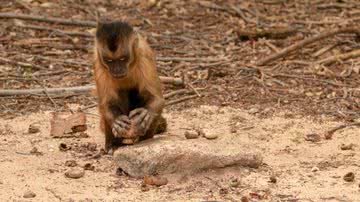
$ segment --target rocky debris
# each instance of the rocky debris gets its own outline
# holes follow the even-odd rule
[[[84,169],[79,167],[74,167],[76,168],[71,168],[71,169],[65,172],[65,176],[69,178],[76,179],[83,177],[85,173]]]
[[[40,156],[38,155],[43,155],[43,153],[39,151],[37,147],[33,147],[30,151],[30,154]]]
[[[351,143],[349,144],[341,144],[340,149],[343,150],[352,150],[354,146],[355,145]]]
[[[94,171],[95,170],[95,166],[94,165],[90,163],[87,163],[83,166],[84,170],[89,170]]]
[[[150,140],[141,142],[130,147],[122,147],[115,151],[114,156],[114,160],[122,171],[131,176],[140,178],[151,175],[160,174],[182,173],[180,172],[190,173],[197,172],[202,170],[224,168],[230,166],[235,166],[257,168],[262,164],[262,158],[260,154],[253,146],[249,145],[223,143],[219,142],[215,144],[211,142],[203,142],[199,141],[195,143],[191,141],[154,138]],[[226,150],[222,149],[226,146]]]
[[[343,181],[349,182],[353,182],[355,178],[355,174],[352,172],[348,172],[350,173],[345,174],[343,178],[345,180]]]
[[[23,198],[35,198],[36,196],[36,195],[33,191],[29,190],[27,191],[23,194]]]
[[[269,182],[274,183],[278,182],[277,181],[277,178],[274,176],[270,176],[269,181]]]
[[[240,185],[240,181],[236,178],[234,178],[230,180],[230,187],[236,188],[237,187]]]
[[[72,137],[80,136],[79,132],[83,132],[87,130],[86,120],[86,116],[84,113],[80,113],[70,114],[66,113],[54,112],[51,121],[51,126],[50,135],[55,138],[59,138]]]
[[[317,142],[321,141],[321,137],[320,135],[315,133],[310,133],[312,134],[306,134],[305,136],[305,140],[308,141],[313,142]]]
[[[30,124],[28,129],[28,133],[32,133],[31,134],[40,132],[40,125],[37,123],[33,123],[31,124]]]
[[[168,183],[168,179],[164,177],[156,176],[145,176],[143,180],[143,184],[157,186],[162,186],[167,184]]]
[[[319,168],[315,166],[316,167],[314,167],[310,170],[313,172],[318,172],[320,169]]]
[[[68,160],[65,162],[65,166],[70,167],[76,167],[78,165],[76,161],[74,160]]]
[[[205,133],[204,136],[206,139],[211,140],[218,138],[218,135],[214,133]]]
[[[184,136],[185,134],[186,139],[195,139],[199,137],[199,133],[195,131],[185,131]]]

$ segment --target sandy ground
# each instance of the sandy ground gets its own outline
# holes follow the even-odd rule
[[[273,113],[268,111],[261,111],[253,110],[247,111],[226,107],[203,106],[176,112],[165,112],[169,123],[169,130],[165,135],[174,135],[184,138],[184,131],[197,127],[201,127],[206,131],[219,134],[219,138],[211,141],[226,142],[232,141],[249,143],[257,150],[261,150],[264,158],[264,164],[259,169],[239,168],[227,168],[220,170],[213,170],[189,176],[183,175],[179,178],[169,178],[169,183],[161,187],[150,187],[149,191],[141,191],[142,180],[116,174],[116,166],[111,156],[96,156],[103,143],[103,138],[98,129],[98,117],[88,114],[88,138],[77,138],[55,139],[49,136],[51,112],[42,112],[9,120],[0,120],[0,201],[204,201],[208,200],[229,201],[241,201],[242,196],[252,201],[360,201],[360,190],[359,186],[360,162],[359,138],[360,128],[350,127],[337,131],[331,140],[322,139],[316,143],[304,140],[305,134],[322,134],[329,129],[342,123],[332,121],[326,117],[315,119],[308,117],[304,117],[288,112],[277,112],[267,118],[260,118],[262,113]],[[84,177],[77,179],[72,179],[65,177],[64,173],[70,168],[65,165],[66,160],[75,160],[80,167],[89,162],[96,168],[92,171],[86,169]],[[27,132],[30,123],[40,123],[41,129],[40,133],[31,134]],[[352,183],[344,181],[343,176],[352,171],[355,175],[355,179]],[[26,199],[22,196],[29,190],[36,194],[35,198]],[[351,150],[340,150],[341,144],[355,144]],[[66,151],[60,151],[59,146],[63,142],[72,149]],[[270,176],[276,177],[276,183],[269,182]],[[29,153],[35,146],[39,153]],[[90,146],[97,143],[96,151]],[[239,184],[234,186],[234,179],[238,180]],[[198,141],[210,141],[199,137]],[[96,114],[95,108],[91,113]]]

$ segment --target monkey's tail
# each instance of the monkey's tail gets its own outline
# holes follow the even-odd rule
[[[165,118],[161,115],[158,119],[158,126],[156,127],[155,134],[160,134],[166,132],[167,128],[167,122]]]

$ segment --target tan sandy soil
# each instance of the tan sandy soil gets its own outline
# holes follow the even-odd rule
[[[346,128],[336,132],[332,140],[325,140],[315,143],[305,140],[304,135],[312,133],[321,134],[333,127],[341,124],[324,117],[320,121],[307,117],[300,117],[288,112],[279,112],[268,118],[262,119],[256,114],[250,114],[246,111],[226,107],[202,106],[177,112],[165,113],[169,123],[169,130],[165,135],[184,138],[184,131],[197,127],[203,128],[205,132],[216,133],[220,136],[215,140],[198,139],[194,141],[237,142],[245,142],[262,151],[265,163],[259,169],[237,168],[231,168],[209,171],[190,176],[179,175],[179,177],[169,178],[169,183],[161,187],[152,187],[146,192],[141,191],[142,179],[134,179],[124,175],[117,175],[115,164],[110,156],[102,156],[96,159],[96,154],[103,145],[103,138],[98,129],[98,117],[88,114],[88,138],[78,138],[56,139],[49,136],[50,122],[50,112],[42,112],[9,120],[0,120],[0,201],[108,201],[112,200],[123,201],[199,201],[204,200],[239,201],[244,196],[254,201],[360,201],[359,181],[360,165],[359,135],[360,129],[355,127]],[[89,162],[96,167],[94,171],[86,170],[84,177],[77,179],[66,178],[64,173],[70,168],[64,165],[67,160],[75,160],[80,167]],[[32,135],[27,132],[29,124],[35,122],[41,123],[41,132]],[[355,172],[355,182],[345,182],[342,177],[349,172]],[[347,144],[352,143],[356,146],[351,150],[340,150],[341,143]],[[36,197],[32,199],[24,199],[23,194],[29,190],[35,193]],[[90,142],[98,144],[97,151],[90,151],[85,145]],[[59,151],[59,143],[64,143],[72,148],[67,151]],[[236,178],[241,183],[236,187],[231,187],[231,181]],[[35,146],[43,155],[30,154],[30,152]],[[270,176],[276,176],[277,183],[269,183]],[[95,108],[91,113],[96,114]]]

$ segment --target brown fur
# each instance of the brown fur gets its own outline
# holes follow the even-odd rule
[[[150,47],[144,38],[135,32],[132,32],[127,36],[122,35],[122,38],[116,39],[117,47],[116,51],[109,50],[108,45],[104,42],[108,39],[102,39],[98,35],[95,41],[94,71],[96,84],[96,89],[99,102],[99,110],[101,117],[101,129],[105,134],[105,149],[108,150],[116,141],[112,133],[111,128],[114,121],[119,115],[128,115],[133,106],[139,107],[143,107],[160,116],[164,105],[164,101],[162,93],[162,86],[156,69],[155,58],[154,54]],[[127,64],[127,73],[125,77],[119,78],[114,77],[109,70],[109,68],[103,60],[103,56],[109,57],[114,59],[122,56],[127,50],[130,54],[129,62]],[[157,126],[157,117],[144,137],[148,138],[153,136]],[[140,100],[145,102],[138,102],[138,99],[133,99],[133,93],[136,98],[140,97]]]

